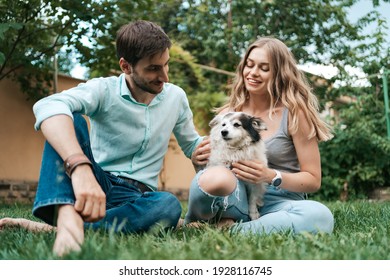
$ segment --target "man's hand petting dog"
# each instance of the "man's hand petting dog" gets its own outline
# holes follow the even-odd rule
[[[211,151],[210,144],[210,139],[207,137],[200,143],[194,152],[191,158],[197,172],[203,168],[207,165],[210,154],[210,149]]]

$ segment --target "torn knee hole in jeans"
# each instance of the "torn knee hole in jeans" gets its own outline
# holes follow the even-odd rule
[[[240,201],[239,194],[239,188],[236,188],[234,192],[231,194],[227,196],[224,196],[221,200],[221,197],[214,197],[214,198],[211,205],[211,209],[212,213],[216,213],[222,206],[222,211],[226,211],[229,205],[229,196],[234,195],[237,200]]]

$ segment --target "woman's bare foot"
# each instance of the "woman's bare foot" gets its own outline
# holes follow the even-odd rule
[[[191,222],[185,225],[185,227],[190,228],[199,229],[206,228],[204,227],[208,226],[208,224],[204,222],[194,221],[196,222]]]
[[[222,229],[228,229],[236,222],[232,219],[228,218],[221,218],[219,222],[217,224],[217,228]]]
[[[1,219],[0,220],[0,230],[1,230],[7,227],[19,227],[34,232],[46,232],[55,230],[56,228],[47,224],[30,220],[22,218],[3,218]]]
[[[194,228],[202,228],[200,227],[204,224],[203,223],[197,222],[193,222],[185,224],[185,223],[184,219],[180,218],[176,227],[176,229],[183,228],[183,227]]]
[[[184,219],[180,218],[176,226],[176,229],[182,228],[184,225]]]
[[[59,207],[59,210],[57,224],[57,233],[53,248],[53,252],[58,256],[63,256],[73,251],[80,251],[81,247],[80,247],[84,241],[84,225],[83,220],[79,214],[76,211],[72,205],[64,205]]]

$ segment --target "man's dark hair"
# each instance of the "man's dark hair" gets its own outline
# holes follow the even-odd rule
[[[171,47],[171,42],[169,38],[160,26],[152,22],[141,20],[137,20],[121,27],[117,33],[116,42],[117,57],[119,59],[123,57],[127,62],[135,66],[140,59],[152,56],[158,53],[163,52]]]

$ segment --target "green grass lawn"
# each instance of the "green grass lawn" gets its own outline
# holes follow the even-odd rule
[[[194,260],[203,259],[219,260],[240,259],[287,260],[390,260],[390,202],[376,202],[360,201],[344,203],[340,202],[324,203],[333,211],[335,218],[335,229],[333,235],[321,234],[316,235],[306,234],[294,235],[289,232],[269,235],[233,235],[225,230],[219,230],[211,226],[205,226],[201,229],[185,228],[174,231],[165,232],[157,230],[146,234],[132,235],[87,231],[85,241],[80,252],[67,255],[64,259],[87,260],[168,259],[190,259]],[[56,259],[51,250],[55,237],[55,233],[31,233],[23,229],[8,228],[0,232],[0,259],[16,260],[43,259]],[[33,219],[30,205],[0,205],[0,217],[21,217]],[[183,208],[187,208],[184,202]]]

